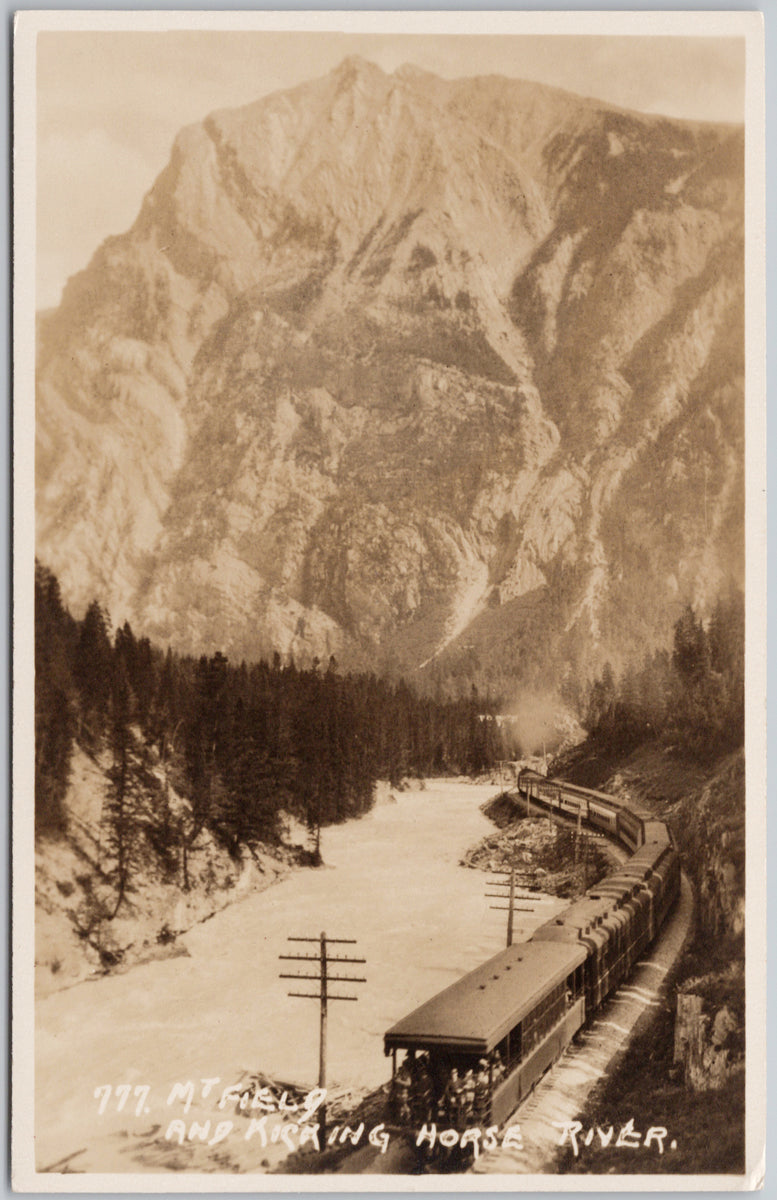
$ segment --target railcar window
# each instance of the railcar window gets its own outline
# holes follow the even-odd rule
[[[543,1000],[523,1021],[522,1046],[524,1055],[528,1055],[547,1034],[563,1015],[567,1006],[567,984],[563,982],[555,987]]]

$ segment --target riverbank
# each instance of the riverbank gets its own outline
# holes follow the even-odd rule
[[[178,858],[161,872],[158,864],[138,863],[125,899],[115,916],[106,920],[105,913],[114,907],[114,894],[101,869],[107,765],[75,748],[65,806],[69,817],[66,831],[59,836],[39,839],[35,851],[35,995],[39,997],[111,974],[120,974],[152,961],[188,955],[185,935],[223,910],[267,889],[294,872],[316,866],[307,829],[287,813],[281,818],[282,836],[277,843],[241,847],[238,855],[231,854],[204,828],[187,852],[185,873]],[[394,794],[388,782],[378,781],[375,790],[375,804],[394,802]],[[424,788],[422,781],[407,779],[395,791]],[[185,803],[170,789],[172,805],[181,809]]]
[[[35,853],[35,988],[37,998],[112,973],[120,973],[154,960],[187,955],[183,935],[225,908],[267,888],[309,859],[304,829],[287,819],[285,839],[276,845],[243,848],[239,858],[230,855],[203,829],[187,855],[186,874],[187,887],[182,887],[182,873],[176,861],[164,872],[139,863],[126,898],[113,920],[103,915],[113,907],[113,892],[100,868],[102,843],[106,836],[103,819],[106,788],[106,765],[75,748],[66,802],[69,823],[63,835],[38,840]]]
[[[516,792],[503,792],[484,806],[484,814],[499,828],[469,850],[462,860],[462,865],[489,873],[505,873],[514,869],[518,885],[528,889],[568,900],[581,896],[610,870],[617,857],[604,839],[595,838],[586,831],[578,832],[571,823],[545,815],[526,805]]]

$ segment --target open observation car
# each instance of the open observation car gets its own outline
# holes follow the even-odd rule
[[[505,949],[399,1021],[384,1035],[384,1051],[393,1055],[393,1079],[397,1076],[397,1051],[405,1051],[412,1080],[414,1056],[424,1053],[432,1081],[430,1119],[451,1118],[444,1110],[446,1089],[454,1068],[459,1078],[485,1070],[489,1079],[486,1102],[478,1116],[489,1124],[500,1124],[556,1058],[585,1019],[584,980],[585,946],[526,942]]]

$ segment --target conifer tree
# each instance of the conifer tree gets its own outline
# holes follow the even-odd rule
[[[61,833],[67,825],[63,803],[68,783],[76,724],[75,691],[70,662],[70,651],[75,635],[75,624],[63,608],[58,581],[46,568],[36,562],[35,572],[35,835]]]
[[[113,655],[109,637],[107,616],[97,600],[92,600],[81,624],[75,664],[75,677],[80,695],[80,738],[88,749],[94,751],[98,748],[104,729],[111,696],[112,659]]]
[[[132,697],[125,661],[121,655],[116,655],[111,690],[109,740],[112,761],[109,773],[108,797],[104,812],[106,831],[106,846],[113,864],[110,872],[116,891],[115,905],[108,919],[113,919],[126,899],[133,877],[141,867],[143,837],[144,797],[130,724],[132,712]]]

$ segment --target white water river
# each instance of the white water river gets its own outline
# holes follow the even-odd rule
[[[329,1008],[328,1085],[375,1086],[388,1078],[391,1069],[383,1054],[382,1035],[397,1019],[503,947],[507,913],[490,910],[485,873],[458,866],[462,853],[494,829],[478,807],[498,790],[493,786],[437,779],[421,790],[396,794],[396,803],[381,802],[363,819],[322,831],[323,869],[300,869],[279,883],[224,910],[183,937],[190,956],[162,960],[52,994],[36,1004],[36,1140],[39,1170],[119,1129],[136,1128],[134,1096],[119,1115],[114,1099],[99,1119],[93,1090],[103,1084],[149,1085],[148,1112],[139,1122],[168,1121],[167,1097],[173,1082],[219,1078],[219,1089],[250,1070],[312,1086],[317,1083],[319,1011],[315,1000],[289,999],[286,991],[317,991],[315,982],[280,980],[280,970],[306,972],[307,963],[280,963],[279,954],[306,952],[305,943],[287,943],[288,935],[356,938],[358,944],[339,948],[344,955],[366,958],[365,966],[338,968],[337,973],[366,976],[367,982],[337,984],[359,1001],[332,1003]],[[541,903],[537,917],[519,913],[517,938],[564,906],[560,901]]]

